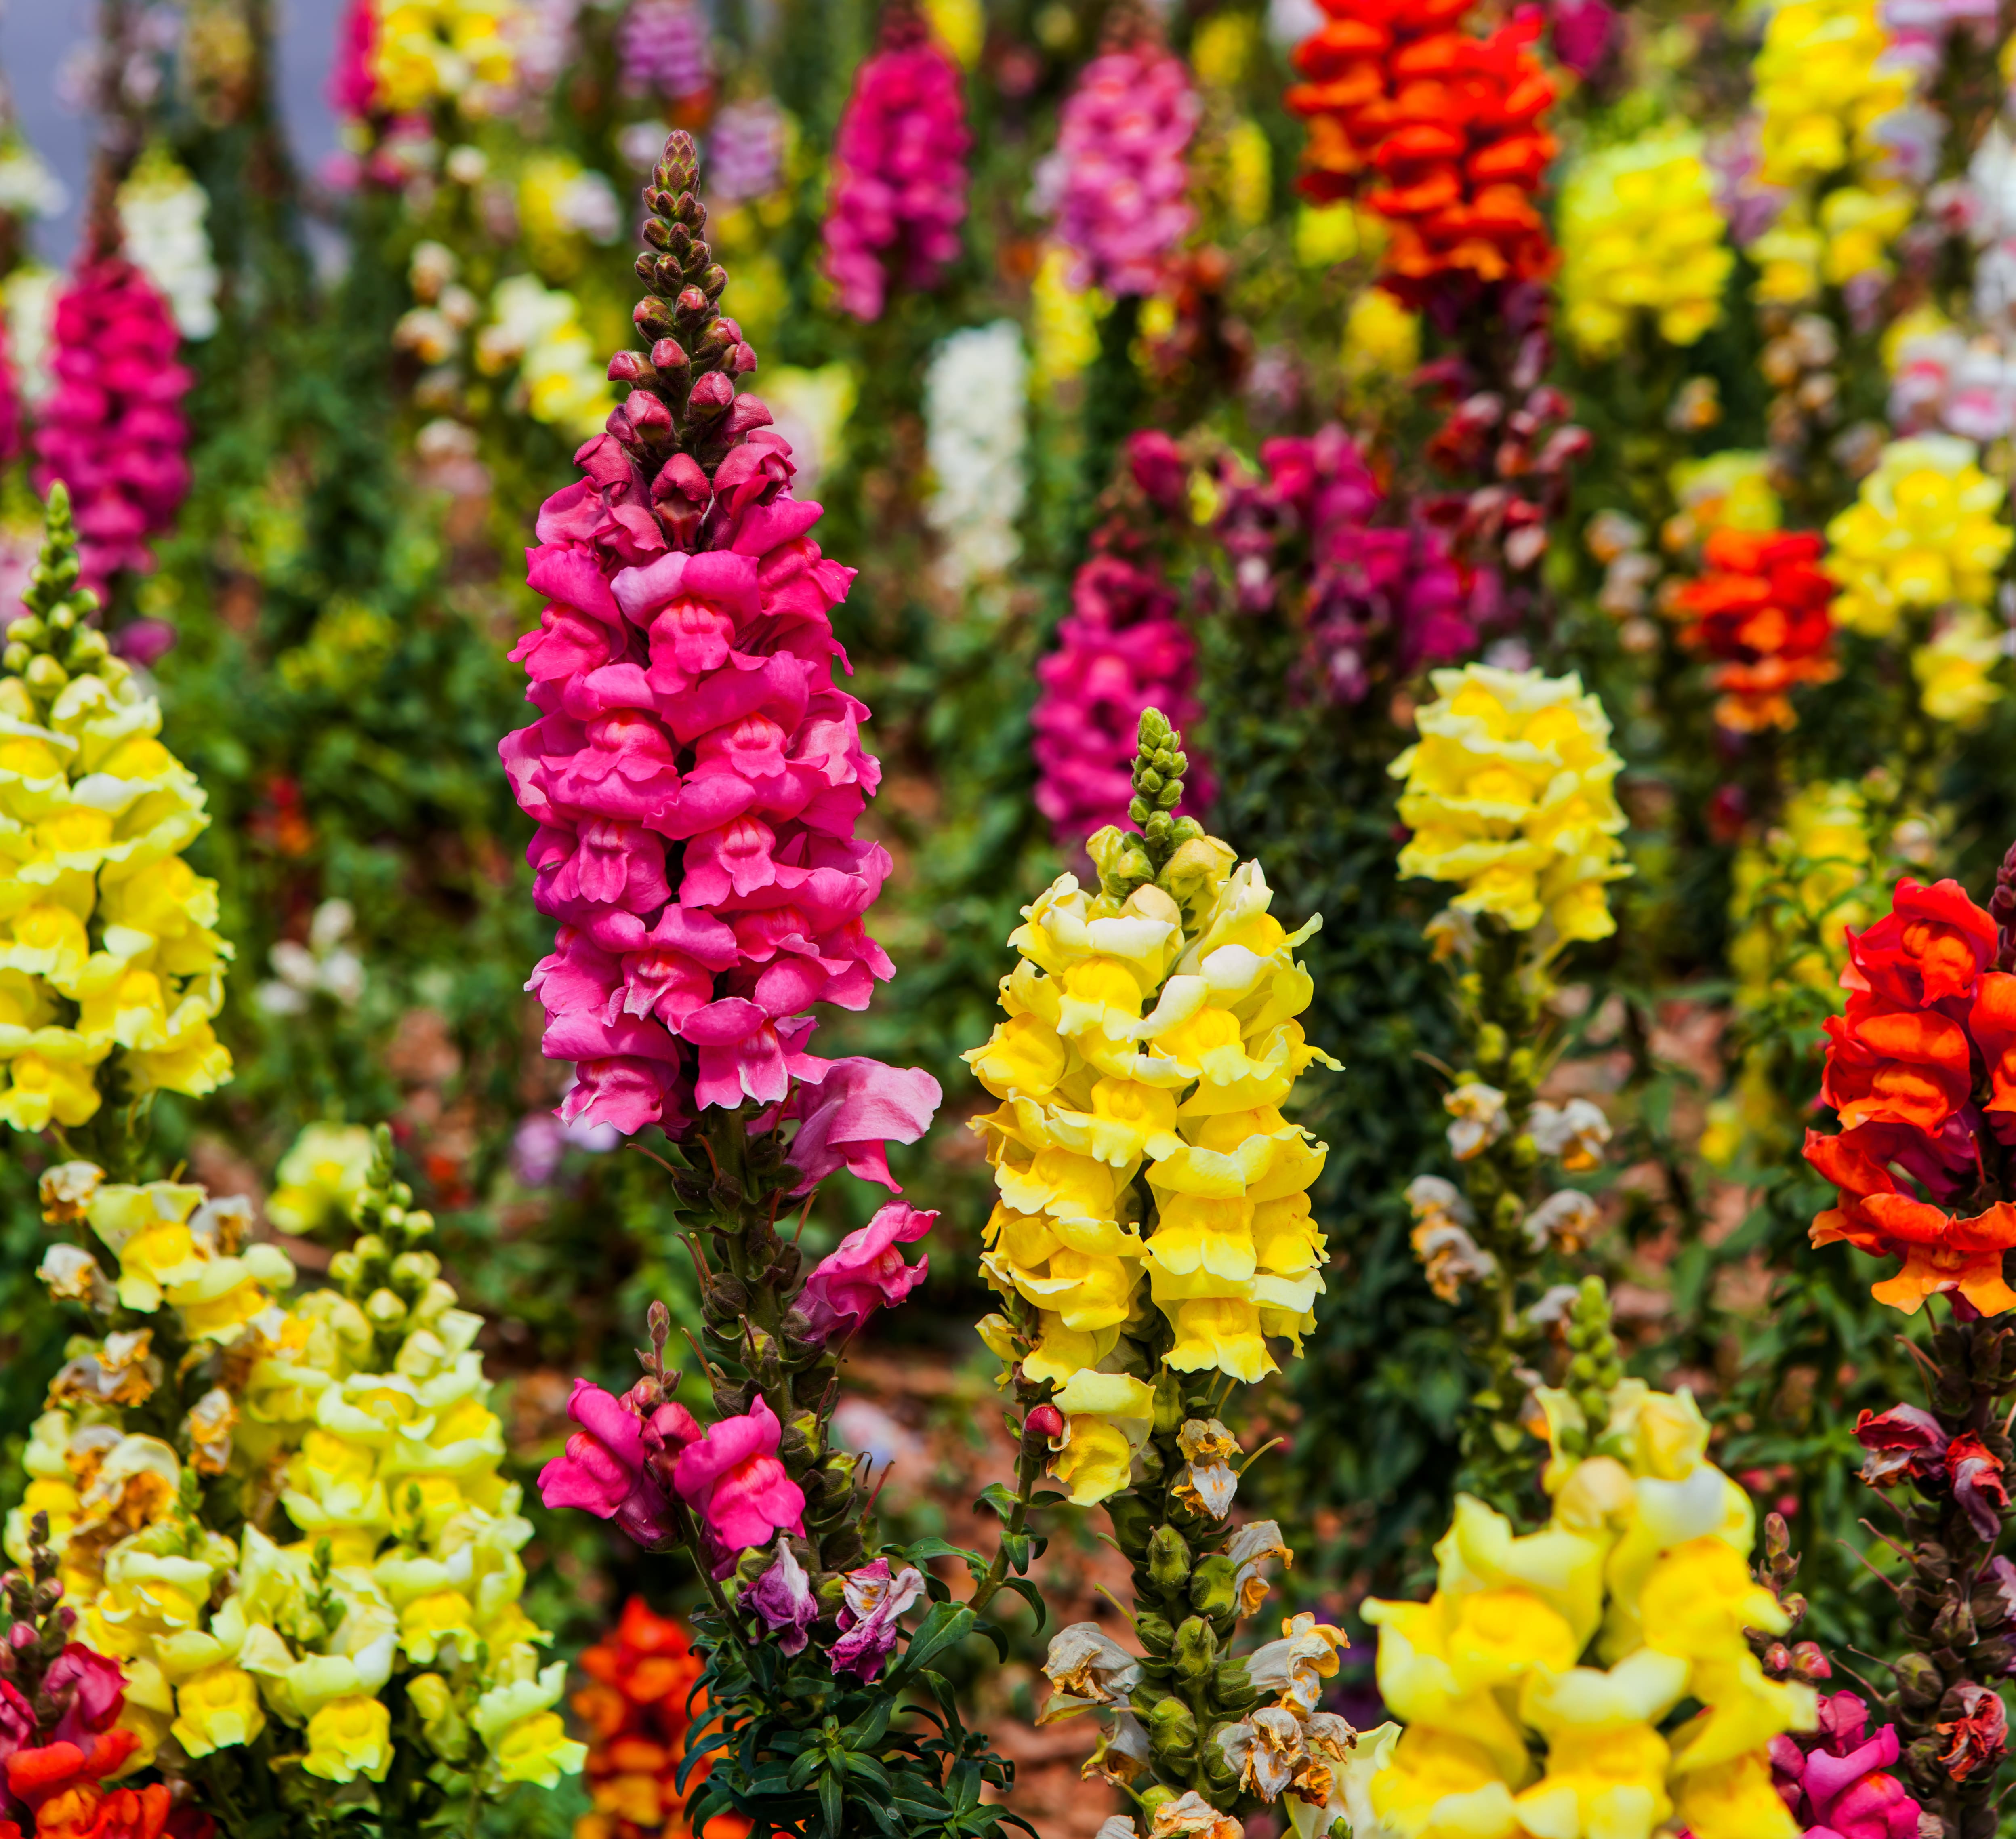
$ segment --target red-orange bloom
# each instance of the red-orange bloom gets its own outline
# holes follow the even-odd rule
[[[675,1780],[691,1737],[706,1725],[705,1698],[688,1700],[703,1669],[681,1623],[653,1614],[639,1598],[626,1603],[613,1637],[585,1650],[578,1663],[592,1682],[572,1697],[571,1704],[589,1729],[589,1751],[585,1768],[595,1812],[576,1823],[575,1839],[689,1839],[686,1805],[707,1772],[706,1763],[697,1765],[682,1796]],[[721,1816],[707,1821],[703,1839],[743,1839],[750,1823],[733,1816]]]
[[[1936,1135],[1967,1101],[1971,1083],[1971,1053],[1967,1033],[1960,1022],[1936,1011],[1902,1008],[1867,993],[1851,996],[1845,1015],[1828,1018],[1824,1025],[1829,1040],[1823,1077],[1822,1097],[1838,1111],[1845,1129],[1872,1123],[1897,1123]]]
[[[1985,1064],[1993,1094],[1983,1107],[1998,1135],[2007,1141],[2016,1127],[2016,975],[1999,971],[1983,974],[1968,1019],[1968,1030]]]
[[[1896,885],[1891,913],[1859,934],[1849,932],[1850,957],[1840,983],[1850,991],[1869,991],[1897,1004],[1913,1007],[1973,999],[1982,976],[1998,947],[1999,935],[1994,920],[1970,899],[1957,882],[1949,878],[1927,886],[1906,877]]]
[[[1310,124],[1301,186],[1309,196],[1326,200],[1355,197],[1395,225],[1384,278],[1388,287],[1410,305],[1420,305],[1439,276],[1459,274],[1482,283],[1544,278],[1555,256],[1533,198],[1557,148],[1541,119],[1555,97],[1550,81],[1531,48],[1539,31],[1539,17],[1521,17],[1481,38],[1455,30],[1467,0],[1320,0],[1330,19],[1294,52],[1295,67],[1307,80],[1289,90],[1288,105]]]
[[[1913,1314],[1929,1295],[1957,1290],[1985,1315],[2001,1313],[2016,1304],[2016,1294],[2002,1278],[2003,1254],[2016,1245],[2016,1205],[1999,1201],[1971,1218],[1957,1219],[1941,1207],[1903,1192],[1888,1167],[1881,1127],[1830,1136],[1809,1130],[1803,1151],[1808,1161],[1838,1189],[1838,1204],[1816,1217],[1809,1234],[1813,1246],[1844,1241],[1870,1253],[1900,1257],[1904,1267],[1895,1276],[1871,1286],[1874,1298]]]
[[[5,1761],[7,1786],[15,1798],[27,1803],[35,1816],[34,1839],[160,1839],[171,1812],[170,1790],[162,1784],[107,1791],[101,1780],[124,1763],[139,1742],[134,1733],[118,1729],[95,1738],[89,1756],[75,1743],[63,1742],[16,1751]]]
[[[1677,594],[1676,605],[1691,621],[1681,634],[1683,643],[1719,661],[1711,680],[1722,694],[1714,712],[1721,726],[1744,732],[1796,725],[1787,692],[1796,685],[1830,682],[1839,673],[1831,652],[1834,627],[1829,609],[1838,589],[1818,567],[1823,540],[1816,532],[1756,532],[1724,528],[1711,536],[1704,554],[1708,572]]]

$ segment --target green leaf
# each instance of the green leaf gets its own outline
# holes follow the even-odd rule
[[[825,1832],[829,1839],[841,1839],[846,1830],[844,1819],[844,1793],[841,1776],[833,1772],[821,1774],[819,1783],[819,1798]]]
[[[974,1502],[975,1512],[983,1506],[990,1508],[1004,1523],[1012,1518],[1019,1505],[1017,1497],[1003,1483],[996,1482],[988,1484]]]
[[[940,1654],[956,1647],[975,1628],[976,1619],[970,1608],[963,1604],[936,1604],[910,1639],[908,1646],[891,1669],[887,1678],[892,1685],[907,1678]],[[1002,1649],[1004,1662],[1007,1657],[1005,1642],[997,1637],[995,1644]]]

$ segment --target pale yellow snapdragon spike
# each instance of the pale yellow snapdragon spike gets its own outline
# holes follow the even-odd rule
[[[1414,833],[1399,856],[1400,872],[1455,883],[1461,889],[1452,904],[1460,912],[1494,916],[1514,931],[1528,931],[1548,921],[1563,939],[1598,939],[1615,931],[1604,888],[1629,874],[1618,837],[1626,826],[1614,788],[1623,763],[1609,745],[1611,726],[1599,703],[1574,673],[1559,678],[1474,664],[1431,673],[1437,696],[1416,713],[1421,739],[1392,763],[1391,773],[1405,781],[1398,812]]]
[[[1744,1631],[1785,1632],[1787,1616],[1748,1571],[1755,1520],[1747,1495],[1705,1458],[1708,1427],[1690,1398],[1625,1380],[1610,1394],[1608,1423],[1589,1427],[1568,1394],[1539,1392],[1557,1448],[1566,1430],[1597,1433],[1593,1456],[1556,1455],[1543,1477],[1554,1505],[1548,1525],[1525,1536],[1482,1502],[1462,1496],[1450,1531],[1438,1545],[1438,1589],[1427,1603],[1370,1602],[1365,1614],[1379,1630],[1378,1680],[1384,1700],[1406,1727],[1368,1790],[1375,1816],[1400,1835],[1646,1833],[1676,1820],[1701,1839],[1795,1839],[1796,1824],[1769,1790],[1770,1739],[1814,1725],[1816,1706],[1811,1688],[1766,1679]],[[1690,1700],[1703,1709],[1676,1729],[1666,1728],[1674,1708]],[[1593,1636],[1597,1665],[1579,1664]]]
[[[1305,1198],[1325,1153],[1280,1112],[1294,1082],[1313,1063],[1337,1064],[1308,1043],[1298,1020],[1314,987],[1293,954],[1316,922],[1291,935],[1272,915],[1265,876],[1213,838],[1186,844],[1161,877],[1118,900],[1063,876],[1028,907],[1011,940],[1021,959],[1000,987],[1006,1019],[967,1059],[1001,1107],[981,1121],[999,1199],[986,1230],[983,1267],[992,1284],[1037,1311],[1040,1336],[1024,1373],[1053,1383],[1067,1426],[1053,1468],[1082,1501],[1100,1500],[1127,1485],[1129,1465],[1149,1432],[1150,1377],[1125,1369],[1129,1347],[1159,1311],[1172,1338],[1163,1358],[1179,1372],[1214,1369],[1250,1382],[1276,1369],[1269,1336],[1299,1344],[1321,1290],[1324,1248]]]

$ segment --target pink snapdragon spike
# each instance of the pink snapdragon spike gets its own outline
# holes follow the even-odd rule
[[[1797,1739],[1783,1734],[1771,1740],[1771,1757],[1777,1790],[1809,1839],[1917,1839],[1920,1807],[1899,1781],[1885,1772],[1898,1765],[1901,1750],[1895,1725],[1885,1725],[1872,1736],[1867,1733],[1867,1707],[1856,1693],[1845,1690],[1820,1699],[1818,1729]]]
[[[1477,589],[1467,587],[1442,531],[1419,520],[1373,528],[1371,518],[1393,513],[1350,436],[1334,424],[1312,436],[1273,438],[1261,445],[1262,477],[1234,466],[1221,481],[1220,507],[1212,531],[1230,562],[1234,604],[1244,614],[1272,613],[1297,604],[1305,640],[1300,687],[1334,704],[1360,702],[1381,670],[1397,679],[1465,657],[1477,645]]]
[[[499,748],[519,803],[538,827],[529,849],[537,905],[559,923],[555,946],[531,977],[546,1012],[544,1053],[575,1065],[562,1117],[629,1134],[654,1123],[677,1137],[710,1108],[752,1107],[752,1130],[791,1127],[801,1192],[840,1167],[889,1186],[886,1144],[922,1136],[941,1095],[927,1073],[808,1053],[818,1004],[861,1010],[894,967],[865,924],[891,866],[886,850],[855,832],[880,770],[859,739],[866,707],[835,686],[833,666],[848,667],[830,619],[855,572],[824,556],[812,535],[821,508],[792,496],[793,456],[760,401],[734,391],[756,357],[715,303],[727,277],[711,260],[689,139],[676,135],[647,191],[649,248],[638,262],[661,289],[635,312],[650,352],[618,353],[610,375],[637,387],[575,458],[583,476],[541,507],[527,579],[549,604],[515,649],[540,716]]]
[[[712,88],[715,74],[708,22],[695,0],[632,0],[617,30],[617,49],[621,85],[627,94],[657,93],[677,103],[704,99]]]
[[[1057,236],[1075,257],[1073,283],[1118,296],[1153,294],[1163,278],[1166,263],[1197,220],[1187,199],[1190,177],[1186,154],[1201,115],[1201,104],[1183,63],[1144,30],[1132,43],[1111,48],[1086,65],[1063,109],[1057,145],[1035,170],[1035,200],[1042,214],[1053,218]]]
[[[961,71],[908,0],[896,0],[884,17],[879,49],[859,67],[835,139],[830,205],[825,226],[824,267],[844,312],[866,323],[880,318],[891,280],[910,291],[930,291],[960,252],[959,228],[967,212],[967,159],[973,142],[967,122]]]
[[[359,119],[370,114],[376,91],[370,67],[377,37],[376,9],[373,0],[348,0],[339,28],[337,44],[329,81],[328,97],[338,116]]]
[[[546,1464],[538,1479],[542,1499],[549,1508],[574,1507],[615,1522],[635,1542],[646,1548],[664,1544],[674,1531],[665,1486],[650,1459],[698,1441],[700,1430],[683,1405],[667,1402],[647,1414],[633,1394],[620,1399],[584,1379],[576,1378],[567,1415],[580,1427],[570,1437],[563,1455]]]
[[[20,386],[4,323],[0,323],[0,466],[11,462],[21,451],[23,424],[23,405]]]
[[[929,1258],[921,1257],[915,1264],[906,1264],[898,1246],[923,1239],[938,1217],[935,1211],[919,1211],[898,1200],[881,1206],[867,1224],[851,1232],[808,1275],[797,1304],[808,1318],[805,1340],[824,1343],[837,1335],[844,1339],[857,1332],[878,1307],[900,1305],[928,1275]]]
[[[1036,665],[1040,691],[1031,716],[1032,750],[1040,776],[1034,798],[1060,847],[1074,848],[1125,806],[1132,795],[1131,773],[1140,714],[1149,707],[1161,709],[1177,726],[1190,731],[1200,720],[1194,639],[1179,615],[1177,600],[1143,533],[1117,520],[1094,535],[1094,551],[1073,578],[1071,610],[1059,625],[1057,649]],[[1132,436],[1126,456],[1132,479],[1157,512],[1178,516],[1188,485],[1174,442],[1157,432]],[[1213,789],[1208,767],[1193,745],[1181,815],[1200,816],[1209,808]]]
[[[898,1635],[900,1617],[916,1601],[924,1588],[921,1573],[909,1566],[892,1577],[887,1559],[878,1559],[847,1575],[844,1585],[844,1606],[837,1617],[841,1632],[828,1652],[834,1674],[851,1673],[865,1682],[877,1679]]]
[[[674,1489],[699,1517],[712,1558],[711,1573],[717,1579],[729,1574],[743,1551],[768,1543],[780,1530],[803,1536],[804,1493],[789,1477],[777,1455],[782,1427],[769,1406],[759,1395],[746,1414],[721,1420],[709,1426],[702,1438],[681,1450],[671,1469]]]
[[[189,487],[189,425],[179,406],[193,378],[175,359],[179,336],[165,302],[135,265],[117,255],[87,258],[56,301],[51,367],[56,384],[43,407],[34,437],[34,488],[43,495],[58,478],[67,482],[74,503],[84,582],[102,595],[111,575],[123,568],[143,572],[153,566],[149,543],[168,528]]]
[[[764,96],[725,105],[715,114],[707,135],[707,179],[711,198],[727,206],[770,193],[782,183],[785,140],[784,121],[780,107],[772,97]]]

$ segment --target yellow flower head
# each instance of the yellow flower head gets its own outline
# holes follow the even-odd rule
[[[307,1722],[308,1750],[301,1765],[308,1772],[335,1782],[348,1782],[362,1775],[376,1782],[384,1780],[391,1761],[389,1709],[378,1700],[353,1697],[336,1699],[318,1710]]]
[[[1754,96],[1761,118],[1762,160],[1759,177],[1766,185],[1795,186],[1809,184],[1853,165],[1880,163],[1885,152],[1876,132],[1884,117],[1903,105],[1910,96],[1910,77],[1884,57],[1891,47],[1874,0],[1791,0],[1771,13],[1753,69]]]
[[[211,1026],[222,1003],[221,971],[232,951],[215,932],[216,885],[193,874],[179,854],[207,824],[202,788],[158,738],[161,712],[95,629],[77,622],[79,606],[46,584],[31,586],[27,611],[9,627],[7,674],[0,675],[0,1120],[24,1132],[86,1123],[99,1109],[101,1070],[114,1056],[131,1091],[207,1094],[230,1077],[230,1059]],[[74,543],[67,492],[52,493],[42,564],[52,579],[71,564]]]
[[[2002,694],[1991,675],[2004,653],[2004,634],[1980,608],[1964,607],[1944,622],[1930,641],[1913,651],[1910,665],[1920,687],[1921,705],[1928,715],[1964,729],[1978,727]]]
[[[365,1185],[375,1153],[371,1131],[363,1126],[318,1123],[306,1126],[275,1169],[275,1187],[267,1203],[268,1217],[281,1230],[297,1235],[309,1235],[333,1221],[346,1218]]]
[[[1073,256],[1060,245],[1046,246],[1032,284],[1031,305],[1034,375],[1039,387],[1047,390],[1084,373],[1098,353],[1099,320],[1109,304],[1096,290],[1079,290],[1071,284]]]
[[[1613,787],[1623,763],[1609,745],[1610,723],[1575,674],[1557,679],[1474,664],[1432,673],[1437,697],[1417,712],[1421,740],[1394,762],[1389,771],[1406,781],[1398,808],[1415,833],[1399,856],[1402,872],[1458,884],[1457,910],[1494,915],[1515,930],[1528,930],[1549,920],[1564,939],[1600,939],[1615,930],[1603,886],[1630,873],[1617,838],[1626,824]]]
[[[1079,1502],[1101,1501],[1125,1486],[1152,1414],[1140,1360],[1129,1355],[1152,1307],[1167,1323],[1166,1364],[1177,1372],[1217,1371],[1251,1382],[1276,1369],[1270,1336],[1299,1346],[1323,1285],[1323,1245],[1305,1197],[1326,1153],[1280,1110],[1296,1080],[1327,1056],[1309,1044],[1298,1019],[1314,988],[1294,951],[1316,922],[1291,935],[1269,911],[1273,896],[1257,864],[1238,865],[1229,846],[1198,835],[1174,850],[1158,879],[1133,884],[1127,867],[1148,859],[1114,830],[1088,846],[1107,878],[1096,894],[1065,874],[1028,907],[1011,940],[1021,956],[1001,988],[1006,1019],[966,1058],[1001,1105],[976,1123],[988,1144],[999,1203],[985,1229],[984,1271],[1020,1311],[1022,1329],[1004,1316],[989,1332],[1031,1378],[1053,1383],[1067,1423],[1051,1466]]]
[[[1896,441],[1885,448],[1877,468],[1863,481],[1857,501],[1829,523],[1827,569],[1845,590],[1834,605],[1835,617],[1848,629],[1879,639],[1893,635],[1906,610],[1928,611],[1949,605],[1985,608],[1996,575],[2009,552],[2012,532],[1999,516],[2006,499],[2003,485],[1981,471],[1973,444],[1956,437],[1933,435]]]
[[[1649,314],[1667,343],[1683,346],[1694,344],[1719,318],[1721,296],[1734,261],[1697,132],[1669,128],[1636,141],[1600,151],[1576,165],[1562,189],[1559,234],[1564,255],[1560,283],[1568,328],[1586,351],[1597,355],[1618,349],[1636,314]]]
[[[221,1748],[249,1744],[258,1736],[266,1722],[253,1675],[232,1665],[214,1666],[181,1681],[175,1688],[177,1715],[172,1728],[173,1736],[192,1757],[200,1757]]]

